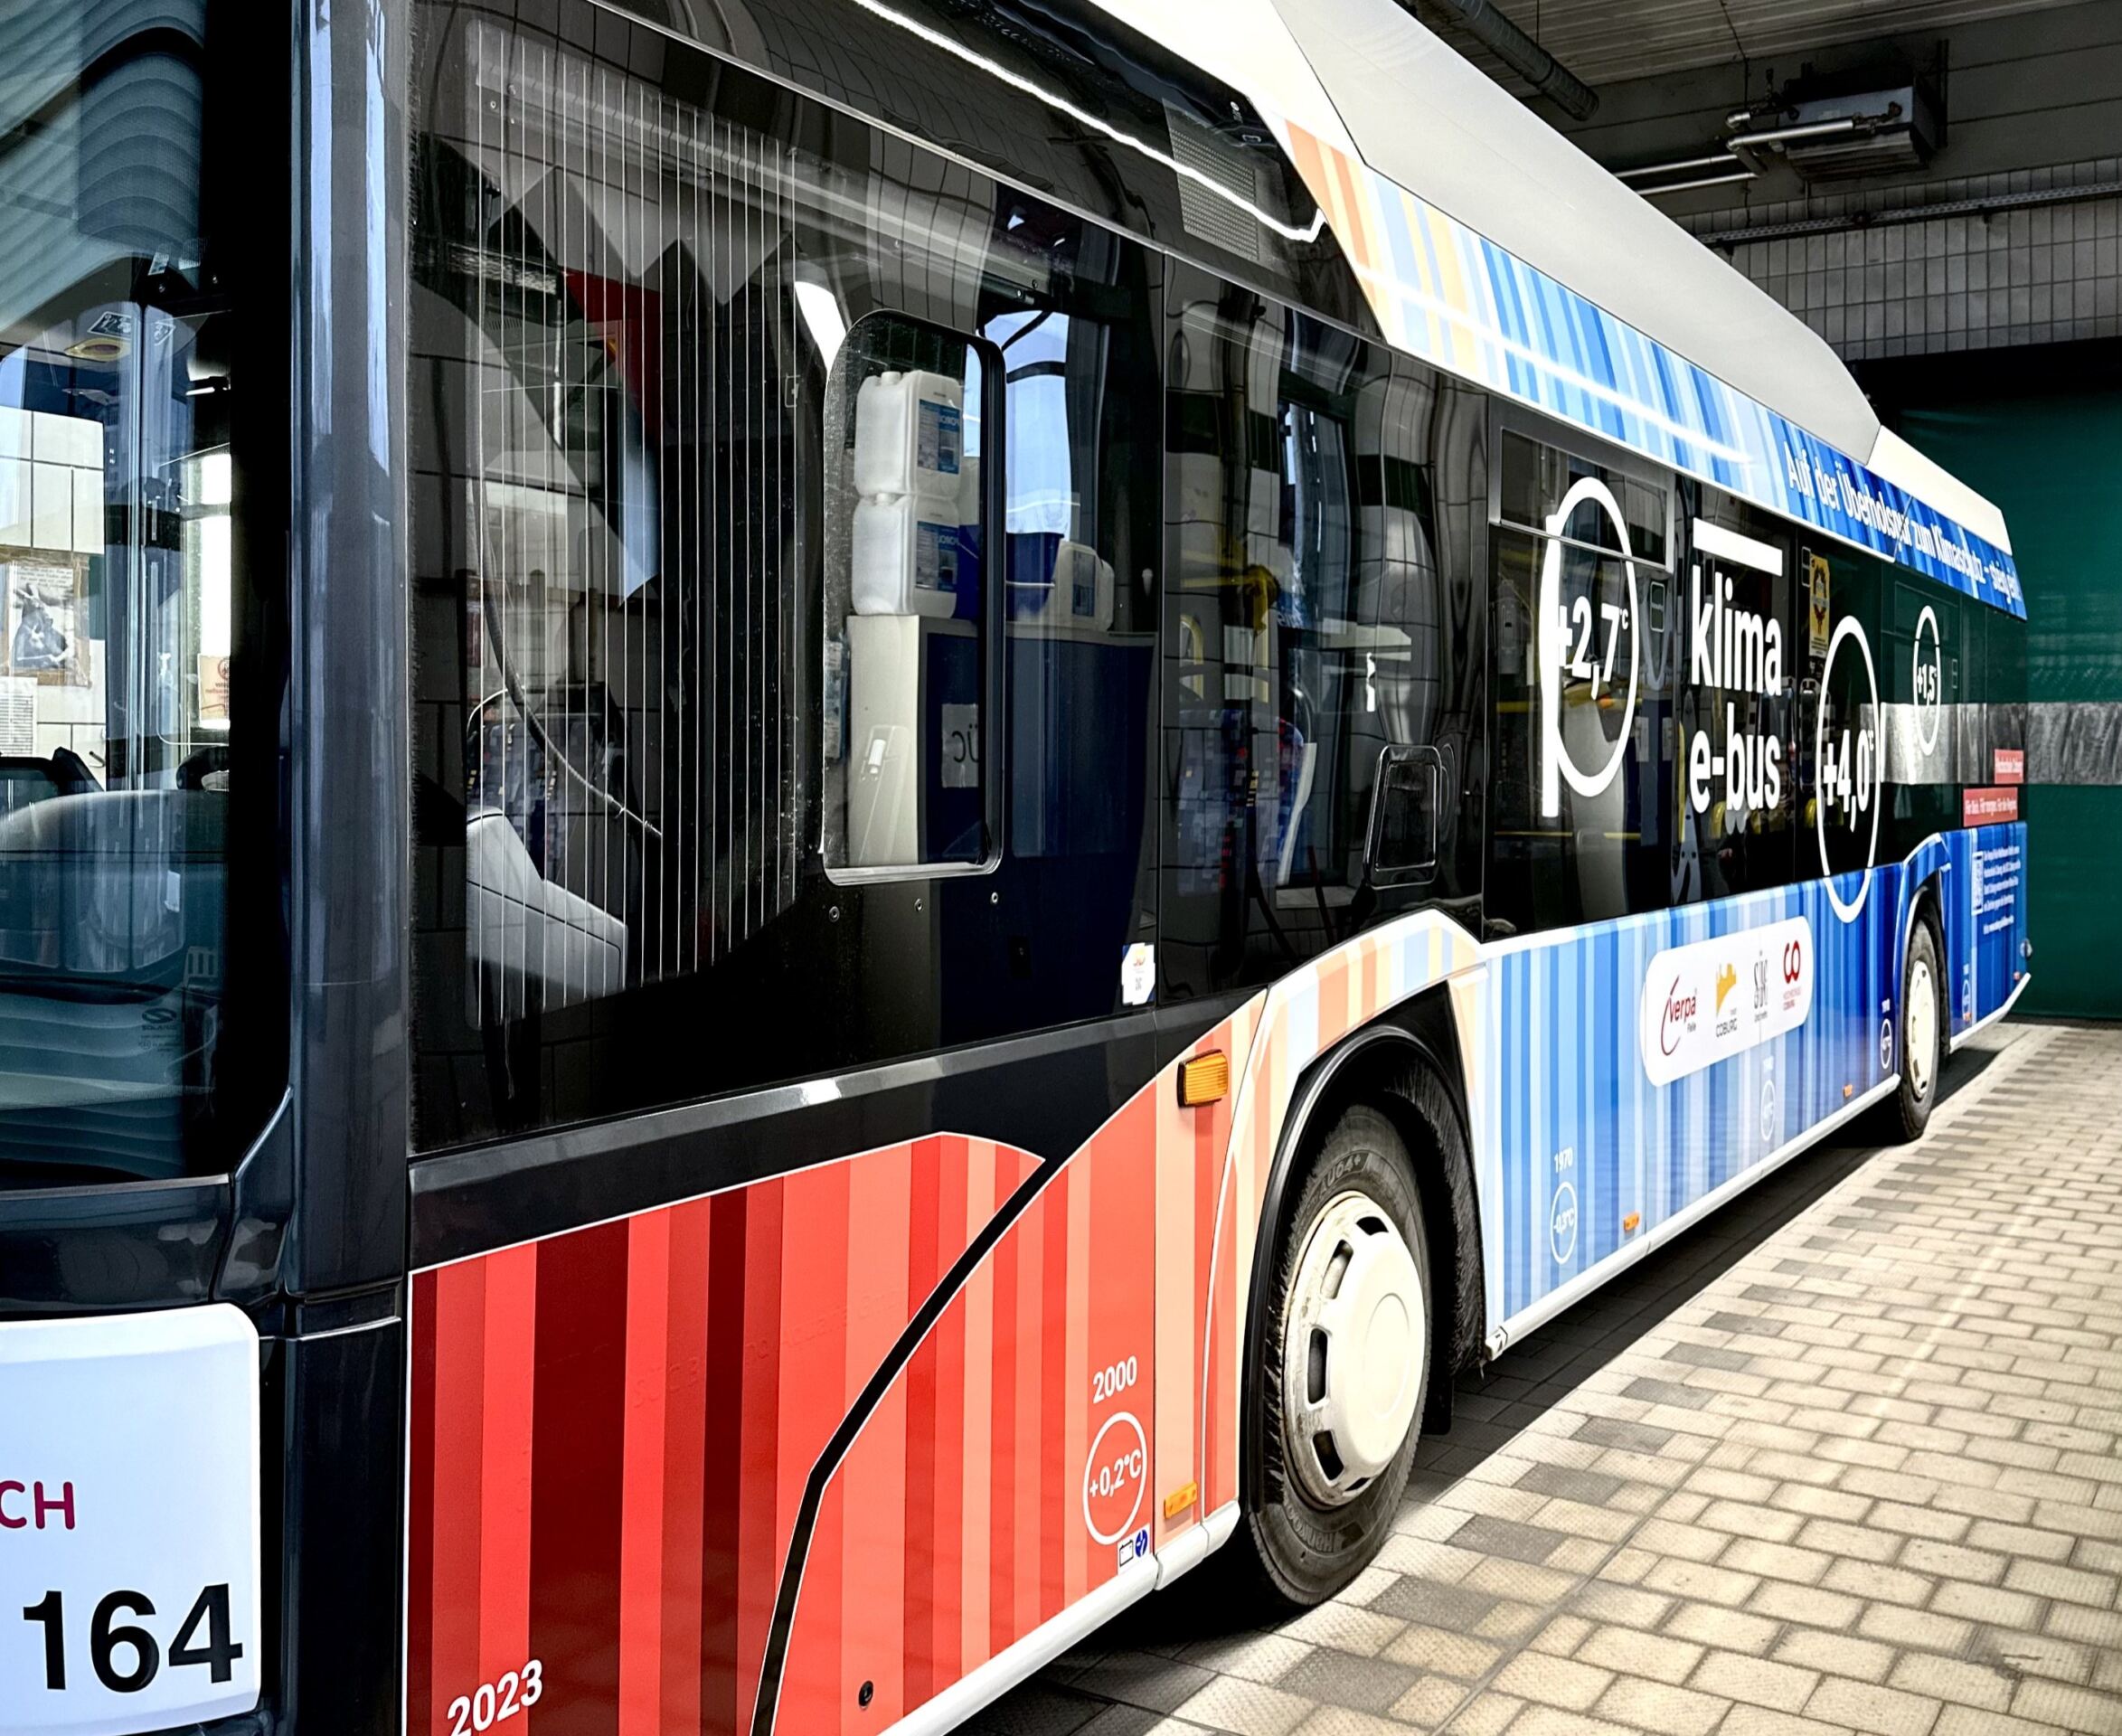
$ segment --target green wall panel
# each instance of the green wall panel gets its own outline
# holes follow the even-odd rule
[[[2028,703],[2122,704],[2122,391],[2108,382],[2074,391],[2051,358],[2027,356],[2024,372],[2046,387],[2021,395],[1999,380],[1961,402],[1904,405],[1895,419],[1904,438],[1995,502],[2005,514],[2028,608]],[[2031,788],[2026,796],[2033,977],[2022,1005],[2029,1012],[2079,1017],[2122,1018],[2122,765],[2110,769],[2108,787],[2061,786]],[[1938,357],[1928,385],[1938,391],[1953,358]]]

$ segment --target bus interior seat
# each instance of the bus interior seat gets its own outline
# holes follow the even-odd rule
[[[614,993],[624,981],[627,945],[625,922],[589,900],[545,880],[507,816],[496,807],[475,807],[467,821],[467,943],[471,958],[502,995],[501,1005],[525,1002],[534,984],[540,997],[560,1002]]]

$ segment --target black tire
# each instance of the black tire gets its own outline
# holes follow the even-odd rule
[[[1314,1151],[1297,1194],[1280,1227],[1265,1314],[1243,1446],[1259,1467],[1260,1499],[1250,1504],[1233,1538],[1221,1596],[1245,1616],[1272,1616],[1317,1605],[1344,1588],[1372,1561],[1391,1528],[1414,1458],[1432,1375],[1435,1292],[1422,1207],[1406,1144],[1391,1119],[1375,1108],[1358,1103],[1344,1110]],[[1285,1311],[1308,1231],[1331,1203],[1353,1190],[1363,1193],[1390,1219],[1414,1259],[1421,1292],[1422,1326],[1414,1414],[1397,1456],[1343,1505],[1322,1506],[1288,1474],[1283,1426],[1282,1370]]]
[[[1919,916],[1912,928],[1905,958],[1900,999],[1900,1030],[1898,1089],[1879,1109],[1876,1118],[1879,1144],[1910,1143],[1923,1135],[1938,1096],[1946,1053],[1947,1005],[1938,945],[1929,918]],[[1926,982],[1930,1002],[1929,1054],[1919,1052],[1920,1037],[1910,1033],[1924,1023],[1915,1013],[1915,997],[1927,991],[1919,985]]]

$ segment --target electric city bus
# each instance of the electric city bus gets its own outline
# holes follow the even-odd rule
[[[225,0],[48,0],[0,19],[0,1736],[264,1731],[814,1733],[948,1729],[1133,1600],[1204,1561],[1255,1610],[1330,1597],[1379,1549],[1421,1433],[1449,1428],[1452,1382],[1853,1116],[1890,1139],[1920,1132],[1948,1054],[2026,983],[2023,600],[2000,514],[1894,437],[1820,339],[1382,0],[401,0],[278,7]]]

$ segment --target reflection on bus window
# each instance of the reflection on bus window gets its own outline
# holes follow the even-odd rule
[[[981,437],[987,374],[979,348],[942,329],[881,312],[860,321],[838,350],[827,387],[825,442],[825,861],[833,870],[884,871],[981,861],[989,850],[982,721],[989,637]]]
[[[797,460],[786,389],[800,335],[788,274],[792,191],[787,160],[766,140],[584,59],[476,22],[462,35],[468,135],[424,137],[426,200],[448,244],[422,256],[420,285],[455,310],[435,339],[459,351],[441,370],[463,404],[468,539],[461,565],[467,1009],[475,1024],[499,1025],[707,967],[778,914],[795,896],[800,720],[796,704]],[[548,168],[524,185],[524,155]]]
[[[207,0],[171,0],[128,23],[119,8],[52,0],[7,33],[9,63],[0,80],[0,196],[11,225],[0,272],[0,1185],[112,1173],[153,1176],[230,1158],[214,1142],[214,1090],[225,1061],[222,1027],[231,730],[253,726],[231,708],[240,600],[231,514],[240,467],[232,449],[232,269],[204,215],[211,153]]]
[[[1169,691],[1177,758],[1176,833],[1164,926],[1174,975],[1192,990],[1262,979],[1352,933],[1380,899],[1429,882],[1435,866],[1432,819],[1451,820],[1439,793],[1462,772],[1439,683],[1438,641],[1445,626],[1431,478],[1423,459],[1434,396],[1362,341],[1246,294],[1225,293],[1217,303],[1185,307],[1166,422],[1176,512],[1168,638],[1179,659]],[[1382,771],[1415,749],[1425,753],[1418,774],[1382,781]]]

